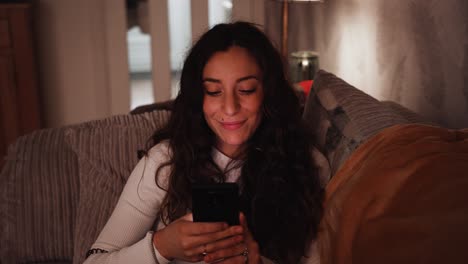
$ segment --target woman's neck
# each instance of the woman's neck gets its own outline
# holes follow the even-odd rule
[[[219,151],[219,152],[233,160],[237,160],[241,159],[242,154],[244,151],[245,147],[243,145],[242,147],[238,146],[218,146],[220,145],[214,147]]]

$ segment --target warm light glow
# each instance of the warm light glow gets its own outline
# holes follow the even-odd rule
[[[376,18],[370,10],[365,11],[351,15],[341,17],[342,21],[337,25],[342,25],[339,29],[339,43],[336,49],[338,51],[336,55],[338,68],[336,74],[344,79],[351,84],[358,87],[372,96],[380,100],[381,95],[377,81],[379,74],[377,67],[375,67],[377,61],[376,46],[376,23]]]
[[[227,9],[232,9],[233,5],[231,1],[223,1],[223,7],[225,7]]]
[[[302,61],[302,65],[303,67],[307,67],[309,65],[309,61],[305,59],[303,60]]]
[[[290,2],[323,2],[323,0],[279,0],[282,2],[287,2],[285,1]]]

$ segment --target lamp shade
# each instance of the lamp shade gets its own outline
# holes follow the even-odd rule
[[[288,3],[291,2],[291,3],[296,2],[323,2],[323,0],[276,0],[283,3],[282,6],[282,26],[281,47],[281,53],[285,59],[286,57],[287,59],[287,54],[288,50],[287,46],[288,32],[288,20],[289,12]]]

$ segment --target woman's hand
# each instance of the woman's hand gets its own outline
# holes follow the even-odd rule
[[[240,213],[239,220],[240,218],[240,223],[244,232],[243,235],[245,239],[241,242],[228,248],[224,248],[216,251],[213,251],[205,256],[203,260],[208,263],[225,264],[235,264],[240,263],[257,264],[261,264],[263,263],[260,255],[258,243],[254,239],[251,233],[248,228],[247,222],[243,213]]]
[[[192,214],[188,214],[173,222],[163,229],[156,232],[153,237],[153,243],[161,255],[170,260],[174,259],[178,259],[190,262],[194,262],[203,260],[204,253],[218,250],[223,248],[230,247],[240,243],[243,239],[243,228],[240,226],[234,226],[230,227],[225,223],[209,223],[193,222]]]

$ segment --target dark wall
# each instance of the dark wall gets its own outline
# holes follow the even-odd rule
[[[468,127],[468,0],[324,0],[324,3],[298,3],[290,4],[290,19],[289,50],[309,49],[319,51],[321,68],[333,72],[358,88],[381,100],[389,100],[396,101],[430,119],[449,127]],[[281,4],[274,1],[267,1],[266,30],[276,43],[280,43]]]

